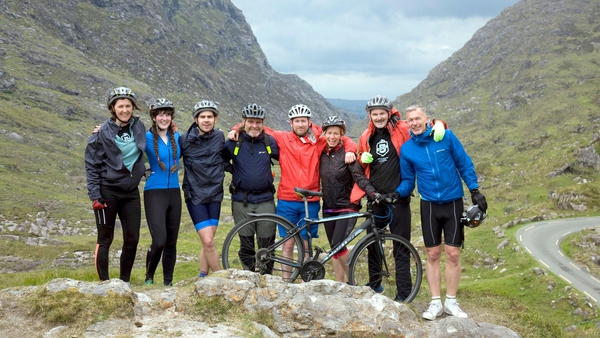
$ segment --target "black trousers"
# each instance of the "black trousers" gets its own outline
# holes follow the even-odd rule
[[[106,201],[107,206],[101,210],[95,210],[95,214],[98,233],[95,254],[95,265],[100,281],[109,280],[109,250],[114,237],[116,217],[118,216],[123,230],[123,244],[120,259],[120,279],[129,283],[132,268],[135,260],[137,247],[140,233],[141,209],[141,202],[138,188],[128,191],[113,187],[109,187],[101,186],[100,191],[102,196]]]

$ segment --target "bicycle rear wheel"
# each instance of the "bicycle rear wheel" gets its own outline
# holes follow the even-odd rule
[[[293,244],[290,257],[284,257],[282,251],[284,242],[282,238],[276,238],[278,224],[286,228],[288,235],[295,228],[290,222],[280,216],[274,214],[268,215],[250,216],[234,226],[225,239],[221,253],[222,263],[224,270],[229,268],[252,271],[262,274],[269,274],[282,277],[287,282],[292,282],[298,277],[304,256],[304,247],[302,239],[299,235],[288,238],[286,242]]]
[[[383,290],[384,294],[399,301],[410,302],[417,296],[422,280],[422,263],[418,253],[412,244],[400,236],[389,233],[380,234],[382,240],[378,243],[373,233],[359,242],[352,252],[349,263],[349,280],[360,286],[369,286],[375,290],[378,289]]]

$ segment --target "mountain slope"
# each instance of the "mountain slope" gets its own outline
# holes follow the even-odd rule
[[[523,0],[508,8],[478,31],[461,49],[430,71],[428,77],[409,93],[399,96],[395,101],[397,108],[419,103],[426,106],[432,116],[446,120],[455,131],[476,163],[476,168],[482,179],[481,184],[491,199],[491,214],[505,220],[520,215],[532,216],[562,209],[598,211],[600,206],[597,187],[600,143],[595,142],[600,125],[600,69],[598,59],[600,55],[600,2],[584,0],[563,1]]]

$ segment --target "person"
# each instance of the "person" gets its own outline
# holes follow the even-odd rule
[[[276,209],[274,201],[274,179],[271,167],[272,163],[271,159],[279,160],[279,149],[274,138],[264,132],[264,121],[266,113],[262,107],[256,104],[251,104],[244,107],[241,112],[242,116],[242,128],[237,141],[227,140],[225,144],[224,159],[232,162],[233,166],[230,189],[232,204],[232,213],[236,224],[248,217],[248,213],[275,213]],[[276,224],[269,222],[257,222],[254,233],[240,234],[240,258],[245,269],[255,271],[255,243],[260,248],[267,247],[274,242],[276,231]],[[273,267],[272,262],[265,272],[271,273]]]
[[[393,192],[400,182],[400,166],[399,159],[401,146],[409,139],[409,134],[407,122],[401,119],[399,111],[394,108],[390,100],[386,96],[376,95],[368,101],[365,108],[369,118],[369,124],[366,130],[360,135],[358,148],[359,160],[363,166],[365,173],[377,191],[382,194],[388,194]],[[397,199],[392,203],[382,203],[373,205],[373,211],[376,216],[376,223],[379,228],[385,227],[386,216],[391,216],[390,229],[391,233],[399,235],[410,242],[411,236],[411,224],[410,195],[403,198]],[[408,255],[397,255],[405,259],[397,258],[396,267],[396,280],[397,294],[394,300],[403,301],[409,295],[412,285],[409,270]],[[368,284],[375,292],[382,293],[384,289],[378,276],[372,275]],[[357,204],[364,195],[364,191],[356,184],[351,194],[351,201]],[[443,137],[444,131],[444,122],[437,122],[434,135],[438,138]],[[370,261],[376,260],[377,253],[370,249],[368,253]]]
[[[85,151],[85,164],[88,194],[94,210],[98,233],[95,254],[95,265],[100,281],[109,280],[109,252],[114,236],[116,217],[119,217],[123,232],[123,243],[120,258],[120,279],[129,283],[139,240],[141,216],[141,204],[138,186],[145,173],[145,165],[142,160],[146,144],[145,126],[139,117],[133,115],[133,110],[139,110],[135,93],[130,88],[118,87],[108,92],[107,107],[111,115],[89,139]]]
[[[144,190],[144,207],[149,230],[152,238],[152,242],[147,252],[146,259],[146,268],[145,285],[154,284],[154,277],[157,266],[162,256],[163,278],[163,285],[170,286],[173,282],[173,274],[176,261],[176,246],[180,227],[182,203],[178,176],[179,162],[181,151],[179,145],[180,134],[174,130],[173,120],[175,112],[174,104],[166,98],[159,98],[152,103],[149,108],[149,114],[152,121],[152,127],[146,133],[146,142],[145,149],[150,167],[150,174],[147,178]]]
[[[181,153],[183,157],[184,169],[183,188],[185,202],[194,225],[202,244],[199,260],[200,264],[199,278],[207,276],[210,270],[217,271],[221,269],[219,258],[214,239],[218,225],[221,206],[224,194],[223,187],[225,164],[223,153],[225,142],[223,131],[214,128],[219,112],[216,104],[208,100],[202,100],[195,105],[193,115],[194,121],[187,131],[180,138]]]
[[[416,179],[421,197],[421,225],[427,253],[426,268],[426,275],[432,298],[428,308],[423,314],[423,318],[431,320],[442,314],[441,293],[441,269],[440,264],[442,231],[444,236],[444,247],[446,262],[445,276],[446,294],[443,310],[448,314],[462,318],[468,318],[467,314],[461,310],[456,299],[456,295],[461,274],[460,255],[463,238],[463,226],[460,221],[463,210],[463,198],[464,194],[461,179],[465,182],[471,193],[472,203],[477,204],[484,214],[488,207],[485,197],[479,190],[477,176],[471,159],[454,133],[450,130],[446,131],[443,140],[436,143],[430,133],[432,128],[428,123],[428,117],[423,106],[416,105],[406,108],[406,115],[411,137],[402,147],[400,162],[402,181],[393,194],[401,198],[409,196],[415,187]]]
[[[293,224],[300,226],[305,224],[305,208],[301,197],[293,191],[297,187],[318,192],[320,187],[319,172],[320,155],[326,144],[326,140],[321,137],[322,131],[321,127],[311,121],[311,110],[305,104],[298,104],[291,107],[287,114],[292,131],[278,131],[265,127],[265,132],[273,136],[279,147],[281,178],[277,191],[277,199],[276,213],[287,219]],[[356,144],[348,137],[344,135],[343,140],[346,152],[345,158],[348,163],[356,160]],[[308,197],[309,217],[316,219],[320,210],[319,197]],[[309,226],[308,232],[305,228],[301,233],[306,247],[309,230],[311,238],[318,238],[318,225]],[[290,258],[293,253],[293,241],[286,241],[282,248],[282,256]],[[227,137],[233,140],[237,139],[239,125],[235,125]],[[280,237],[284,237],[288,234],[283,226],[279,225],[278,228]],[[289,278],[289,272],[284,271],[284,279]],[[284,266],[285,270],[290,266]]]
[[[378,200],[382,199],[365,175],[363,169],[357,161],[347,164],[344,157],[345,152],[342,137],[346,132],[346,122],[337,116],[330,116],[322,124],[323,134],[327,142],[327,146],[321,154],[319,171],[322,191],[323,217],[332,217],[360,211],[360,206],[350,202],[350,194],[355,182],[370,196]],[[324,226],[331,248],[335,248],[350,234],[356,223],[356,218],[325,222]],[[333,264],[335,279],[339,282],[347,282],[348,270],[347,262],[350,251],[345,247],[333,256]]]

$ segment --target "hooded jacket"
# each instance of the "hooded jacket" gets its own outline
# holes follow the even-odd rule
[[[447,130],[442,141],[435,142],[430,134],[431,126],[427,125],[427,131],[419,135],[411,135],[411,139],[402,146],[402,154],[400,158],[400,163],[402,175],[401,185],[395,190],[403,197],[410,195],[415,186],[415,181],[418,177],[418,190],[423,200],[439,204],[447,203],[462,198],[464,194],[461,178],[466,184],[469,190],[478,188],[477,178],[472,161],[461,143],[451,130]]]
[[[123,154],[115,142],[115,138],[121,127],[115,123],[112,119],[108,119],[103,123],[98,131],[89,137],[84,156],[86,172],[88,195],[91,201],[101,198],[100,186],[106,186],[115,187],[127,191],[137,188],[141,179],[145,173],[145,166],[142,160],[146,143],[145,127],[142,121],[137,117],[132,117],[129,125],[134,137],[134,140],[141,154],[135,162],[131,171],[125,166],[123,159]]]
[[[187,132],[180,136],[180,141],[181,153],[183,160],[185,172],[182,186],[185,200],[190,200],[195,205],[222,201],[224,195],[223,188],[225,165],[222,155],[225,144],[224,133],[220,130],[214,128],[211,132],[200,135],[197,124],[195,121],[190,127]]]

